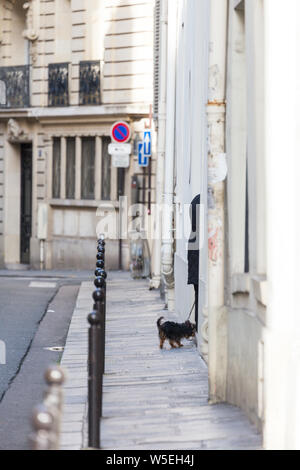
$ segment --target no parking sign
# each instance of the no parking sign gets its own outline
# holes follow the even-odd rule
[[[129,126],[126,122],[120,121],[115,123],[112,127],[111,132],[111,137],[114,142],[120,143],[124,143],[128,142],[131,136],[131,130]]]

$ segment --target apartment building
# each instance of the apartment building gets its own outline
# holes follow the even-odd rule
[[[71,269],[94,267],[94,241],[99,220],[112,214],[118,219],[120,194],[131,198],[131,178],[136,175],[140,188],[140,202],[148,202],[147,195],[154,184],[155,160],[147,173],[138,167],[135,154],[135,143],[141,139],[144,129],[151,125],[151,106],[153,98],[153,0],[1,0],[0,5],[0,245],[0,264],[6,267],[37,267]],[[112,125],[118,121],[126,121],[131,129],[132,152],[128,169],[115,167],[108,152]],[[108,268],[129,267],[129,242],[125,236],[121,243],[117,235],[108,241]]]

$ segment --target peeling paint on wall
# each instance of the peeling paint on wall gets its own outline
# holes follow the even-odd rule
[[[221,220],[217,220],[215,225],[209,227],[208,236],[208,242],[209,258],[212,262],[217,263],[220,258],[222,254],[221,247],[221,240],[220,236],[222,233],[222,224]]]
[[[215,209],[215,202],[214,191],[212,187],[210,185],[208,188],[208,199],[207,201],[208,205],[208,209],[212,210]]]
[[[212,159],[213,163],[213,166],[208,167],[208,180],[209,184],[213,184],[212,185],[225,180],[227,176],[228,170],[227,164],[226,155],[225,153],[221,153],[214,158]]]

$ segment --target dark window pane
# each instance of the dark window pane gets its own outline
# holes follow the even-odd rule
[[[61,161],[61,142],[60,138],[54,138],[53,141],[53,167],[52,186],[52,190],[53,198],[60,198],[60,183]]]
[[[111,157],[108,152],[108,146],[110,143],[110,138],[104,137],[102,140],[102,169],[101,167],[102,176],[101,199],[104,200],[111,200]]]
[[[79,73],[80,77],[79,79],[80,83],[79,102],[80,105],[97,105],[101,104],[100,93],[100,61],[81,61],[79,65]]]
[[[82,138],[82,148],[81,171],[81,195],[82,199],[94,199],[94,192],[95,170],[95,138]]]
[[[75,167],[76,163],[75,156],[75,138],[71,137],[72,138],[67,138],[66,162],[66,198],[69,199],[74,199],[75,197]]]
[[[0,67],[0,81],[1,85],[0,92],[1,90],[0,105],[1,108],[17,108],[30,107],[29,77],[30,71],[29,66],[25,65],[24,66],[4,67]]]
[[[69,102],[68,95],[68,63],[61,63],[57,64],[48,64],[48,106],[68,106]]]

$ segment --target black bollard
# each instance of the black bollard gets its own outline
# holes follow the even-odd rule
[[[103,252],[98,252],[97,255],[97,260],[99,261],[103,261],[104,263],[105,257],[105,256]]]
[[[96,265],[96,267],[100,269],[104,269],[105,264],[103,260],[97,260]]]
[[[102,373],[104,373],[105,367],[105,279],[97,277],[94,283],[97,288],[93,294],[93,298],[95,303],[94,306],[95,309],[98,313],[100,319],[101,325],[101,352],[99,360],[100,368],[101,366]]]
[[[105,345],[106,323],[106,283],[103,277],[96,278],[94,283],[97,288],[94,292],[93,296],[95,303],[94,308],[99,312],[101,323],[101,331],[102,335],[101,344],[102,350],[101,359],[102,357],[101,367],[103,374],[105,371]]]
[[[102,349],[100,341],[101,336],[101,326],[98,312],[93,311],[88,317],[88,321],[90,325],[89,332],[89,346],[88,369],[88,444],[89,448],[100,449],[100,422],[102,402],[102,371],[99,365],[99,359],[101,355]]]

